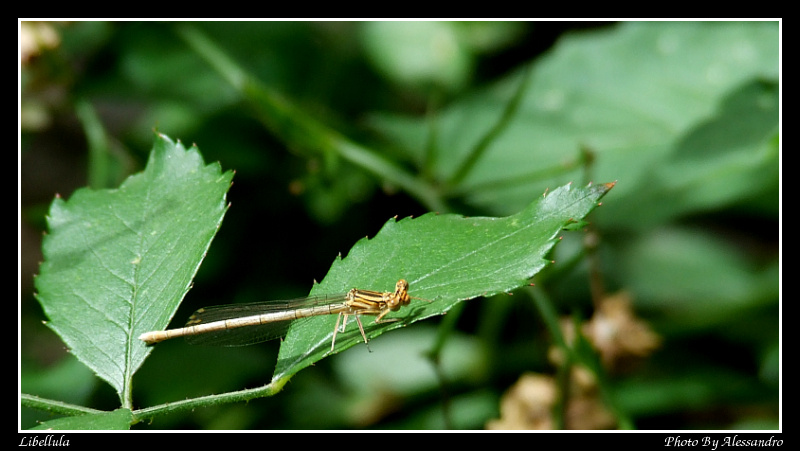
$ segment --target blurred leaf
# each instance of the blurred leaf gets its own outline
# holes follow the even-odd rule
[[[108,190],[79,189],[67,202],[58,197],[52,203],[48,218],[49,233],[43,243],[44,262],[36,279],[37,297],[50,321],[46,324],[63,339],[75,356],[115,388],[124,404],[129,402],[131,378],[150,351],[137,337],[142,332],[164,328],[191,285],[192,280],[219,226],[226,209],[225,196],[232,178],[232,172],[221,173],[218,163],[205,166],[197,148],[187,149],[158,134],[146,170],[130,177],[118,189]]]
[[[417,409],[407,416],[392,419],[390,423],[384,423],[381,427],[394,430],[445,430],[449,429],[458,430],[483,430],[486,426],[486,422],[499,416],[499,406],[500,400],[497,394],[488,390],[476,390],[453,396],[449,402],[449,407],[445,409],[441,403]]]
[[[457,24],[449,22],[425,21],[413,22],[376,21],[364,23],[362,27],[362,41],[368,57],[377,68],[396,83],[417,86],[435,86],[448,90],[457,90],[466,84],[474,63],[472,54],[459,36]]]
[[[32,364],[23,362],[20,372],[20,393],[32,394],[40,399],[53,399],[70,405],[89,405],[92,393],[94,393],[101,382],[89,368],[71,355],[67,356],[54,365],[44,368]],[[26,429],[46,420],[52,419],[53,411],[24,408],[20,412],[20,428]]]
[[[462,183],[449,187],[451,194],[462,197],[473,206],[495,214],[508,214],[524,207],[528,193],[584,177],[580,148],[588,148],[595,156],[590,175],[595,180],[619,180],[621,199],[634,196],[653,182],[652,168],[662,163],[673,152],[681,156],[694,151],[707,137],[718,141],[713,143],[717,157],[708,164],[723,163],[718,172],[735,170],[730,176],[748,177],[755,168],[744,166],[737,167],[718,157],[720,153],[733,152],[736,160],[749,151],[756,169],[775,162],[765,148],[765,130],[777,130],[776,104],[770,84],[778,79],[779,35],[777,22],[626,22],[605,30],[570,34],[560,39],[550,53],[537,60],[530,74],[529,87],[516,115],[502,135],[498,136]],[[486,89],[452,104],[437,115],[433,131],[429,119],[374,115],[371,123],[393,146],[402,148],[421,165],[427,162],[436,179],[446,181],[459,171],[516,92],[524,68]],[[729,195],[717,195],[719,184],[706,187],[694,184],[695,207],[708,205],[709,201],[729,201]],[[634,216],[603,211],[600,216],[621,224],[638,225],[640,203],[617,202],[614,207],[636,209]],[[753,115],[753,126],[735,129],[735,137],[745,140],[729,148],[723,132],[749,120]],[[755,189],[761,190],[775,182],[762,174]],[[769,80],[759,88],[752,87],[752,80]]]
[[[419,182],[414,175],[405,170],[392,159],[380,152],[355,141],[308,112],[276,90],[262,83],[238,62],[234,60],[213,40],[198,28],[183,24],[176,29],[179,35],[202,57],[247,99],[256,109],[261,120],[267,128],[286,144],[289,148],[316,156],[322,155],[328,161],[341,158],[365,170],[384,182],[396,185],[438,212],[438,196],[433,187]]]
[[[779,273],[777,261],[760,268],[733,244],[704,231],[673,229],[657,229],[653,233],[631,240],[625,245],[621,254],[614,260],[619,264],[608,271],[620,280],[625,280],[628,288],[635,292],[637,305],[665,313],[674,327],[689,328],[705,328],[721,322],[735,320],[751,310],[777,301],[779,294]]]
[[[589,213],[613,184],[575,188],[565,184],[537,200],[516,215],[500,218],[429,214],[416,219],[390,220],[373,239],[364,238],[353,246],[346,258],[336,260],[323,281],[312,289],[311,295],[342,293],[354,287],[382,291],[392,290],[398,279],[405,278],[410,284],[410,295],[434,302],[415,301],[402,311],[388,316],[405,320],[380,325],[365,319],[365,329],[369,338],[432,316],[444,314],[459,301],[510,291],[521,286],[546,265],[545,255],[557,241],[557,236],[565,226]],[[316,317],[293,325],[282,344],[273,381],[288,377],[330,353],[330,345],[336,317]],[[357,328],[351,323],[349,332],[337,334],[336,353],[348,348],[362,340]]]
[[[72,356],[68,356],[55,365],[50,367],[45,372],[41,368],[29,369],[23,368],[21,371],[20,382],[22,392],[36,394],[37,396],[55,399],[74,404],[84,404],[91,393],[96,387],[99,381],[89,369]]]
[[[411,329],[397,331],[371,343],[370,348],[375,352],[348,352],[332,361],[333,368],[348,396],[349,406],[347,413],[352,424],[368,424],[375,423],[398,407],[392,400],[409,398],[437,391],[441,386],[442,379],[436,374],[438,370],[444,380],[475,381],[486,373],[486,350],[476,337],[457,334],[449,335],[446,345],[437,358],[435,367],[428,356],[432,343],[436,341],[437,329],[431,325],[420,324]]]
[[[753,385],[751,376],[726,368],[707,366],[703,363],[689,360],[677,365],[670,377],[663,377],[659,375],[650,375],[646,377],[633,377],[619,382],[615,390],[615,395],[620,405],[633,416],[643,416],[679,412],[683,414],[692,411],[704,411],[711,406],[719,406],[727,404],[759,402],[777,400],[771,396],[765,397],[766,390],[762,387]]]
[[[437,369],[426,355],[438,333],[435,325],[419,324],[411,328],[398,330],[370,343],[371,354],[364,349],[355,349],[330,360],[336,384],[325,383],[331,375],[310,371],[299,374],[292,380],[291,393],[285,393],[292,422],[305,429],[322,429],[352,427],[363,428],[375,424],[403,407],[401,400],[411,398],[422,398],[436,404],[439,400],[437,395],[430,396],[441,388],[441,379],[437,378]],[[475,381],[486,374],[486,350],[477,338],[461,334],[451,334],[437,362],[439,366],[438,370],[446,380]],[[308,409],[315,409],[315,415],[307,415]]]
[[[718,110],[707,120],[701,121],[692,129],[687,131],[675,144],[671,152],[643,173],[647,181],[636,193],[631,193],[624,201],[615,204],[601,215],[603,223],[642,228],[653,226],[675,217],[702,211],[718,210],[736,203],[768,197],[775,201],[759,206],[762,211],[778,214],[779,203],[777,196],[779,181],[779,150],[773,137],[777,136],[779,116],[779,97],[777,82],[755,80],[735,89],[722,99]]]
[[[456,29],[462,40],[464,40],[472,51],[476,53],[487,53],[499,50],[510,45],[521,37],[525,32],[530,23],[514,21],[460,21],[454,23]]]

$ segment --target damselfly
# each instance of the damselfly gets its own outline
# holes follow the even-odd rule
[[[297,319],[323,315],[339,314],[333,333],[331,351],[333,351],[337,334],[341,323],[343,332],[349,315],[354,315],[364,341],[368,342],[365,331],[360,319],[360,315],[375,315],[375,324],[400,321],[396,318],[384,319],[387,314],[409,304],[412,299],[425,300],[411,297],[408,292],[409,285],[406,280],[402,279],[397,282],[393,292],[380,292],[353,288],[346,293],[338,295],[323,295],[284,301],[272,301],[248,304],[233,304],[199,309],[189,319],[185,327],[181,328],[147,332],[140,335],[139,339],[150,345],[169,339],[184,336],[191,344],[206,344],[228,346],[254,344],[283,336],[291,323]]]

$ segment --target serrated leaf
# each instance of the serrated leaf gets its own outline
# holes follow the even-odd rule
[[[49,319],[47,325],[61,337],[76,357],[115,388],[124,404],[128,401],[131,378],[150,351],[137,337],[143,332],[165,327],[185,294],[221,222],[227,207],[225,197],[233,175],[230,171],[222,173],[218,164],[205,165],[197,147],[187,149],[163,135],[158,134],[145,171],[128,178],[118,189],[102,190],[80,189],[67,201],[57,197],[52,203],[47,220],[49,231],[43,242],[44,261],[36,281],[37,297]]]
[[[386,318],[403,318],[397,322],[377,324],[369,317],[362,319],[368,338],[373,338],[385,332],[432,316],[444,314],[459,301],[510,291],[523,285],[547,264],[545,256],[557,241],[557,237],[563,228],[587,215],[613,184],[604,184],[575,189],[569,185],[562,186],[535,201],[518,214],[503,218],[429,214],[416,218],[388,221],[373,239],[365,238],[356,243],[345,258],[336,259],[324,280],[312,289],[311,295],[345,292],[353,287],[379,291],[390,291],[401,277],[409,281],[411,296],[433,301],[412,301],[411,305],[391,314]],[[281,347],[273,381],[288,377],[329,354],[336,317],[314,317],[293,325]],[[351,320],[344,333],[337,334],[336,353],[363,341],[357,326]]]

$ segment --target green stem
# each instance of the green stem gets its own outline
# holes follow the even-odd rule
[[[461,302],[456,304],[444,317],[439,327],[435,343],[425,354],[432,366],[437,377],[440,389],[443,418],[445,429],[452,429],[452,424],[451,405],[449,393],[447,389],[448,385],[441,363],[441,353],[447,339],[455,329],[457,322],[460,317],[464,307],[465,303]]]
[[[403,170],[389,160],[371,150],[344,138],[333,145],[337,153],[349,161],[371,172],[387,182],[398,186],[422,203],[431,211],[442,213],[448,212],[449,208],[443,203],[439,194],[431,185]]]
[[[519,106],[524,96],[530,76],[530,64],[523,72],[521,81],[516,91],[506,106],[501,116],[498,120],[486,133],[471,151],[461,165],[456,171],[449,181],[449,186],[458,186],[469,174],[477,163],[485,153],[491,144],[507,127],[517,112]]]
[[[79,99],[75,104],[75,111],[83,127],[86,137],[88,145],[88,182],[89,186],[96,189],[109,188],[113,186],[113,182],[111,174],[111,164],[108,140],[103,126],[92,105],[84,99]]]
[[[182,412],[202,407],[207,407],[224,404],[247,401],[254,399],[272,396],[281,391],[284,385],[288,382],[289,378],[281,378],[261,387],[232,392],[216,395],[212,395],[196,398],[183,400],[137,410],[133,412],[137,421],[141,421],[149,419],[169,413]]]
[[[181,412],[203,407],[207,407],[229,403],[241,402],[259,398],[271,396],[281,391],[290,378],[279,378],[269,384],[256,388],[178,401],[133,411],[136,422],[150,419],[170,413]],[[104,413],[103,411],[86,407],[43,398],[23,393],[21,397],[21,405],[27,407],[45,411],[52,413],[72,416]]]

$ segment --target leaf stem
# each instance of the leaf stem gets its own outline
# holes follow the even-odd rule
[[[516,114],[527,87],[531,71],[531,65],[527,65],[523,71],[519,86],[506,106],[502,114],[498,120],[486,133],[473,148],[449,181],[449,186],[458,186],[466,178],[483,155],[484,155],[491,144],[508,126],[513,118]]]
[[[29,394],[21,393],[20,396],[21,406],[49,412],[55,414],[60,414],[74,416],[78,415],[102,413],[101,410],[94,409],[87,407],[44,398]]]
[[[108,138],[101,122],[94,108],[89,101],[82,99],[78,99],[75,104],[75,110],[78,117],[84,130],[88,144],[88,182],[89,186],[95,189],[106,188],[111,188],[113,184]]]
[[[272,382],[261,387],[215,395],[211,395],[164,404],[133,411],[135,422],[147,420],[170,413],[181,412],[198,408],[250,400],[274,395],[280,391],[290,378],[286,377],[277,379]],[[21,397],[21,405],[27,407],[64,415],[72,416],[104,413],[103,411],[86,407],[43,398],[23,393]]]
[[[183,400],[137,410],[133,412],[136,421],[141,421],[146,420],[169,413],[181,412],[195,409],[201,407],[207,407],[224,404],[246,401],[275,395],[282,390],[283,386],[287,383],[290,377],[276,379],[272,382],[261,387],[214,395],[210,395],[197,398]]]

